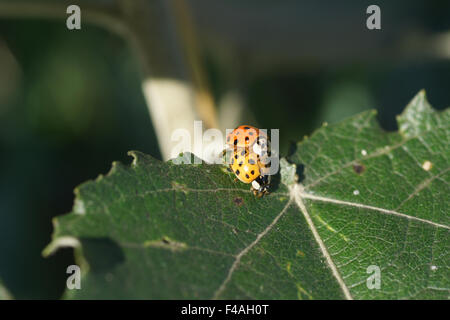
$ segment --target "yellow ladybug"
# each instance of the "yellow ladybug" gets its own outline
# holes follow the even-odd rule
[[[270,180],[270,176],[266,174],[267,170],[268,164],[261,163],[259,155],[253,152],[249,152],[247,148],[238,148],[240,149],[235,149],[232,155],[230,166],[231,171],[235,173],[236,177],[241,181],[245,183],[251,183],[251,189],[255,195],[259,197],[263,195],[268,193],[268,191]]]

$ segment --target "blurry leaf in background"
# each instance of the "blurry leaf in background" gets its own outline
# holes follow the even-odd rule
[[[0,104],[0,120],[3,113],[8,112],[8,108],[11,106],[10,102],[17,93],[20,81],[22,76],[20,68],[17,61],[13,55],[9,50],[7,46],[0,37]]]
[[[0,25],[2,44],[0,65],[4,63],[9,74],[0,73],[0,81],[16,85],[15,89],[9,89],[0,106],[0,257],[0,277],[13,296],[18,299],[36,299],[59,298],[65,288],[66,268],[74,261],[70,250],[66,250],[59,256],[43,259],[40,252],[50,239],[52,230],[51,219],[62,211],[69,212],[73,201],[73,188],[83,181],[108,170],[109,164],[115,159],[128,160],[123,150],[142,149],[156,157],[160,156],[147,108],[141,91],[138,65],[132,53],[124,41],[102,30],[87,25],[83,27],[83,32],[69,32],[57,22],[26,22],[2,21]]]
[[[27,119],[37,133],[46,134],[49,139],[61,139],[65,141],[69,138],[86,135],[97,130],[101,131],[102,127],[109,124],[112,111],[109,105],[113,102],[105,98],[104,83],[104,79],[92,77],[91,73],[106,74],[105,61],[97,59],[94,51],[76,52],[70,51],[71,46],[78,46],[72,42],[68,48],[59,47],[41,60],[35,71],[34,77],[38,77],[39,81],[33,81],[30,85],[25,103],[27,107]],[[56,90],[60,87],[66,90]]]
[[[368,109],[373,109],[375,105],[373,98],[369,90],[365,85],[352,82],[345,82],[341,83],[337,83],[326,90],[323,99],[323,107],[320,108],[321,112],[320,120],[330,123],[335,123],[343,119]]]

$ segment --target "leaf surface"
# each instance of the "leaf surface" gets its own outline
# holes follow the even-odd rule
[[[83,184],[75,190],[76,197],[73,212],[56,219],[53,240],[43,253],[50,254],[60,246],[76,247],[77,260],[83,271],[81,290],[67,291],[65,298],[166,299],[332,299],[448,299],[450,284],[448,248],[449,244],[449,111],[437,113],[429,105],[421,91],[411,102],[399,119],[399,132],[387,133],[380,129],[372,111],[363,113],[335,125],[322,127],[306,140],[298,143],[295,152],[281,162],[281,183],[275,182],[271,195],[256,199],[247,186],[239,182],[220,165],[176,165],[171,162],[162,162],[138,152],[130,152],[134,159],[130,167],[114,162],[110,174]],[[379,289],[374,278],[379,270]]]

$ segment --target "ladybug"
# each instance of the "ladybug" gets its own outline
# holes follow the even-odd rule
[[[267,152],[269,141],[266,133],[262,131],[255,127],[248,125],[241,125],[233,130],[232,132],[227,135],[226,140],[227,147],[232,150],[243,148],[248,149],[257,154],[261,156],[265,149]]]
[[[268,193],[269,186],[270,180],[270,176],[266,174],[269,164],[265,164],[261,163],[259,155],[248,151],[248,149],[243,148],[235,149],[234,153],[233,153],[229,169],[236,174],[236,178],[245,183],[251,183],[251,189],[256,196],[260,197]]]

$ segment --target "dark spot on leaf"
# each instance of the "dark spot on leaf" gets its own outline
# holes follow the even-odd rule
[[[361,164],[354,164],[353,167],[353,171],[354,169],[355,173],[360,174],[364,172],[365,170],[365,166]]]
[[[174,240],[166,236],[164,236],[159,240],[154,240],[146,241],[144,244],[145,247],[152,247],[168,249],[173,251],[186,249],[187,245],[185,243]]]
[[[242,198],[241,197],[237,197],[233,199],[233,201],[237,206],[241,206],[243,203],[244,202]]]

